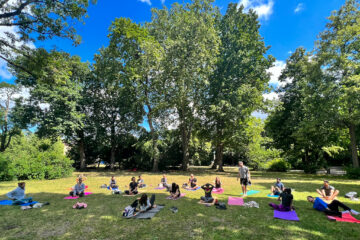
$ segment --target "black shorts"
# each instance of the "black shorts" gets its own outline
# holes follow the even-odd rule
[[[240,184],[246,186],[248,185],[248,179],[246,178],[240,178]]]

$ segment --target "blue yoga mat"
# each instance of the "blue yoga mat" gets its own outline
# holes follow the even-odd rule
[[[184,189],[190,191],[195,191],[200,189],[202,187],[198,187],[194,189]]]
[[[11,200],[0,200],[0,205],[13,205],[13,201]],[[37,203],[38,202],[34,201],[30,203],[26,203],[18,206],[29,206],[29,205]]]
[[[247,191],[247,196],[259,193],[261,192],[257,190],[249,190],[251,191]],[[240,194],[243,195],[243,193]]]
[[[278,195],[273,195],[269,194],[266,196],[274,198],[278,198],[280,196]]]

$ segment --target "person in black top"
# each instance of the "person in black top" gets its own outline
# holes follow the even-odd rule
[[[215,182],[215,188],[221,188],[221,182],[219,177],[216,177]]]
[[[170,194],[171,198],[175,200],[176,199],[180,197],[181,195],[179,185],[175,183],[172,183],[170,191]]]
[[[196,189],[197,187],[197,179],[193,176],[195,175],[191,174],[189,179],[188,183],[184,183],[183,186],[183,188],[190,189]]]
[[[291,193],[291,189],[289,188],[285,188],[283,192],[280,195],[278,199],[278,201],[281,201],[281,204],[278,205],[273,203],[269,203],[269,207],[270,206],[276,210],[281,211],[290,211],[294,209],[293,204],[292,206],[293,200],[293,196]]]
[[[137,189],[138,185],[134,176],[133,178],[132,176],[131,181],[129,185],[129,190],[127,190],[126,189],[125,194],[130,195],[134,195],[138,194],[138,190]]]
[[[205,196],[202,196],[200,201],[200,203],[212,203],[214,202],[214,198],[212,196],[212,191],[214,188],[214,186],[212,184],[208,183],[200,187],[204,190],[205,194]]]

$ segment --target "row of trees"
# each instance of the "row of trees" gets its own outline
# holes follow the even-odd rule
[[[77,147],[80,168],[86,168],[86,157],[99,158],[103,148],[109,148],[110,154],[102,158],[110,163],[110,168],[114,168],[116,161],[124,157],[119,155],[123,138],[134,136],[146,136],[151,143],[150,160],[153,164],[152,169],[157,172],[161,156],[159,143],[164,141],[166,129],[173,127],[180,137],[182,160],[182,169],[187,170],[191,152],[191,142],[209,142],[216,150],[216,159],[214,167],[222,171],[224,149],[229,148],[235,149],[247,141],[246,128],[253,111],[260,109],[263,105],[262,93],[268,88],[269,75],[266,70],[272,65],[274,58],[266,55],[268,49],[259,33],[259,24],[256,13],[251,10],[247,13],[236,4],[230,4],[225,15],[221,15],[218,8],[213,7],[213,0],[195,0],[190,3],[184,4],[175,3],[171,9],[154,9],[151,22],[141,25],[124,18],[115,19],[109,29],[109,45],[101,49],[95,55],[93,64],[81,62],[80,58],[63,52],[38,49],[28,50],[26,55],[20,55],[11,61],[12,71],[18,84],[29,90],[29,98],[18,99],[11,117],[20,129],[30,125],[36,125],[38,136],[56,138],[60,136],[73,146]],[[149,133],[145,133],[139,125],[145,120],[149,126]],[[89,150],[89,145],[96,148]]]
[[[281,74],[280,81],[287,83],[279,89],[280,103],[269,116],[266,126],[266,132],[274,141],[274,146],[282,150],[295,166],[301,166],[312,171],[326,164],[329,159],[338,159],[337,164],[346,163],[345,159],[352,159],[352,167],[359,167],[358,155],[359,137],[360,101],[360,20],[360,2],[356,0],[348,0],[338,11],[334,11],[331,15],[325,31],[321,33],[313,51],[308,52],[303,48],[298,48],[289,58],[286,63],[286,67]],[[299,164],[298,159],[303,159]]]
[[[216,152],[213,168],[223,171],[223,162],[233,163],[241,159],[248,160],[253,167],[260,168],[273,161],[287,167],[282,156],[296,167],[316,168],[330,160],[339,159],[344,163],[346,146],[351,144],[353,165],[358,167],[356,140],[359,110],[359,0],[350,0],[338,11],[333,13],[313,52],[300,48],[289,58],[280,80],[289,83],[278,90],[280,100],[274,107],[263,100],[262,94],[268,90],[269,75],[268,71],[275,59],[267,53],[268,49],[259,33],[260,26],[255,11],[245,12],[243,6],[231,3],[223,16],[213,4],[214,0],[196,0],[182,4],[174,3],[171,9],[153,9],[151,21],[141,25],[124,18],[115,19],[109,28],[109,44],[95,53],[93,64],[82,62],[79,57],[54,50],[28,48],[28,41],[35,41],[30,35],[42,40],[58,36],[78,40],[69,20],[81,20],[85,15],[89,2],[84,0],[34,1],[19,1],[14,5],[0,0],[0,5],[5,6],[5,13],[0,15],[0,25],[20,26],[18,34],[11,37],[15,40],[7,42],[9,46],[0,48],[0,56],[8,62],[12,73],[16,78],[17,86],[5,84],[1,86],[7,98],[1,109],[2,117],[0,139],[0,151],[5,151],[14,135],[31,126],[36,126],[36,134],[40,137],[51,138],[55,141],[60,137],[72,147],[70,154],[82,170],[89,164],[103,159],[113,169],[118,161],[124,167],[142,167],[156,171],[167,166],[181,164],[183,170],[187,170],[188,164],[197,162],[208,163],[212,160],[212,153]],[[265,124],[250,115],[257,110],[267,110],[271,113]],[[17,98],[10,112],[11,98],[22,88],[28,90],[27,97]],[[29,14],[33,16],[32,21],[26,18]],[[149,125],[146,131],[143,122]]]

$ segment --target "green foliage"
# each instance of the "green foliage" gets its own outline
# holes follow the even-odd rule
[[[6,151],[0,154],[0,165],[4,167],[0,174],[2,180],[21,179],[54,179],[67,176],[73,171],[72,164],[73,162],[65,156],[64,149],[64,144],[59,140],[53,142],[49,139],[40,139],[33,135],[28,135],[24,136],[19,136],[15,138],[13,142]]]
[[[348,167],[345,168],[346,173],[346,177],[350,179],[360,179],[360,168]]]
[[[268,171],[281,172],[285,172],[290,169],[291,166],[285,159],[281,158],[276,158],[270,161],[271,162],[266,163],[266,167]]]

